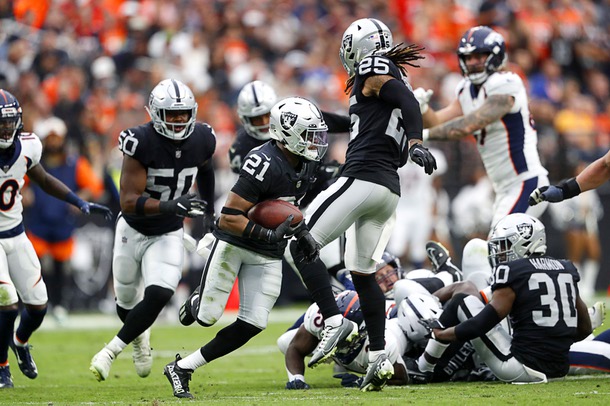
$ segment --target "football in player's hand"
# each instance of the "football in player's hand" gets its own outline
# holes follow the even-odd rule
[[[291,224],[292,226],[296,225],[303,220],[303,215],[296,205],[283,200],[265,200],[252,207],[248,212],[248,218],[254,222],[266,228],[274,229],[284,222],[288,216],[292,214],[294,218]]]

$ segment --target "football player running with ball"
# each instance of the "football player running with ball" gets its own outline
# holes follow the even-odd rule
[[[485,26],[477,26],[469,29],[462,37],[457,48],[458,61],[464,77],[457,87],[455,99],[447,106],[437,111],[432,110],[428,105],[433,91],[419,88],[414,92],[419,102],[426,128],[423,137],[430,140],[459,140],[473,133],[483,163],[496,195],[493,207],[494,213],[490,229],[503,217],[512,213],[526,213],[538,218],[547,207],[548,202],[532,208],[528,204],[528,198],[535,189],[549,184],[548,172],[541,164],[537,148],[537,134],[529,111],[527,93],[522,80],[517,74],[504,70],[507,58],[505,41],[501,34]]]
[[[235,280],[238,278],[240,301],[239,311],[235,322],[219,331],[212,340],[183,359],[177,354],[176,359],[165,367],[164,373],[172,386],[174,396],[182,398],[192,398],[189,388],[190,377],[196,369],[241,347],[266,328],[269,314],[280,293],[282,277],[282,258],[288,242],[292,235],[296,237],[297,250],[308,262],[317,259],[320,250],[302,220],[298,225],[290,226],[294,216],[289,216],[275,229],[266,228],[248,219],[247,213],[254,205],[265,200],[280,199],[298,205],[310,186],[319,162],[327,150],[327,126],[319,109],[308,100],[298,97],[290,97],[280,101],[271,109],[270,122],[271,140],[246,155],[237,181],[229,193],[219,218],[218,227],[214,232],[215,239],[202,274],[200,287],[189,297],[180,310],[180,320],[183,325],[190,325],[196,321],[203,326],[212,326],[220,319]]]
[[[411,62],[422,58],[415,46],[392,45],[392,32],[380,21],[369,17],[353,22],[344,33],[340,50],[340,56],[344,67],[350,76],[345,90],[349,93],[350,138],[345,163],[336,182],[316,197],[307,209],[306,220],[314,239],[324,247],[354,225],[355,233],[348,233],[345,257],[346,268],[351,271],[354,285],[358,293],[370,341],[369,364],[361,387],[362,391],[381,390],[394,373],[392,365],[384,351],[385,297],[375,279],[376,262],[380,262],[391,233],[391,227],[385,227],[393,218],[400,195],[400,187],[397,169],[405,164],[409,158],[430,174],[437,168],[435,158],[422,144],[422,118],[417,101],[407,82],[405,65],[417,66]],[[322,338],[309,363],[310,368],[335,355],[337,343],[357,333],[357,328],[353,322],[343,318],[336,307],[323,262],[319,261],[309,264],[293,254],[301,275],[324,317],[325,327]]]
[[[133,343],[133,359],[137,374],[142,377],[149,376],[152,365],[150,342],[150,328],[162,310],[172,297],[181,278],[184,258],[183,229],[184,218],[205,215],[208,220],[214,219],[213,205],[205,202],[213,202],[215,182],[211,159],[216,147],[215,133],[209,125],[196,122],[197,104],[192,91],[183,83],[173,79],[164,79],[152,90],[147,108],[151,122],[123,131],[119,136],[119,149],[124,153],[120,181],[120,194],[121,214],[117,220],[113,259],[113,280],[116,299],[117,313],[123,324],[116,336],[92,358],[90,369],[99,382],[108,377],[112,363],[128,344]],[[189,192],[195,180],[202,200]]]
[[[29,339],[42,323],[47,311],[47,291],[41,272],[41,265],[32,244],[26,235],[23,223],[23,210],[21,190],[25,183],[26,176],[38,184],[44,192],[78,207],[83,214],[98,213],[103,214],[108,220],[112,220],[112,213],[106,206],[87,202],[81,199],[62,182],[47,172],[40,163],[43,148],[40,139],[35,134],[23,132],[22,109],[16,97],[7,91],[0,89],[0,182],[0,388],[12,388],[13,384],[8,361],[8,351],[9,347],[14,351],[21,372],[31,380],[38,376],[37,367],[30,353]],[[19,326],[14,330],[15,320],[20,313]],[[19,312],[19,298],[24,303],[23,310]]]

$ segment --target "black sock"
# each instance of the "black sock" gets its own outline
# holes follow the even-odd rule
[[[118,316],[123,323],[125,323],[127,316],[131,310],[120,307],[117,303],[116,305],[116,311]]]
[[[332,316],[340,314],[330,283],[329,275],[322,261],[319,259],[313,263],[305,265],[302,269],[299,269],[303,280],[312,298],[317,304],[325,320]]]
[[[18,309],[12,309],[10,310],[1,310],[0,313],[0,364],[5,363],[8,359],[8,349],[10,344],[13,337],[14,327],[15,321],[18,315]]]
[[[432,277],[428,278],[414,278],[413,280],[417,282],[425,288],[428,292],[433,293],[440,289],[444,287],[444,283],[440,278],[436,277]]]
[[[384,350],[385,346],[385,297],[375,279],[375,274],[364,275],[352,273],[353,282],[358,294],[361,307],[366,325],[370,343],[369,350],[374,351]]]
[[[27,342],[33,333],[35,331],[39,328],[43,321],[44,317],[47,312],[47,306],[41,310],[36,310],[30,309],[26,306],[21,312],[21,318],[20,323],[16,331],[16,335],[19,340],[24,343]]]
[[[132,309],[128,313],[125,319],[124,324],[117,335],[126,344],[130,343],[152,325],[164,307],[171,299],[173,292],[169,289],[153,285],[146,288],[143,300]]]
[[[263,330],[244,321],[239,319],[238,318],[235,322],[219,331],[215,337],[208,343],[200,349],[201,354],[208,363],[215,359],[219,358],[241,347],[245,344],[252,338],[258,334]]]
[[[457,314],[459,306],[463,303],[465,297],[469,296],[464,293],[458,293],[453,295],[451,299],[445,303],[442,314],[439,318],[439,322],[446,328],[455,326],[460,323],[459,319]]]

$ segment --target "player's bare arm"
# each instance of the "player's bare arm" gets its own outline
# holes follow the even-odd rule
[[[255,205],[254,204],[235,193],[230,191],[219,219],[219,228],[227,232],[240,236],[242,235],[249,221],[245,214]],[[244,214],[228,214],[225,209],[230,209],[229,211],[235,210]]]
[[[285,356],[285,365],[287,370],[294,375],[298,374],[303,375],[305,371],[305,365],[304,360],[307,355],[314,351],[319,341],[316,337],[307,331],[303,325],[301,325],[288,347]]]
[[[467,115],[453,119],[443,124],[433,127],[429,129],[428,139],[433,140],[457,140],[473,133],[500,119],[510,111],[514,104],[514,98],[509,95],[491,95],[479,109]]]
[[[36,182],[41,188],[45,192],[61,200],[65,200],[65,198],[71,191],[64,183],[47,172],[42,165],[38,164],[28,170],[27,174],[29,178]]]
[[[574,341],[580,341],[584,339],[592,333],[592,327],[590,318],[587,306],[578,295],[576,299],[577,321],[577,335]]]
[[[140,198],[144,192],[146,185],[147,174],[146,169],[139,161],[127,155],[124,155],[122,165],[120,181],[120,205],[123,213],[132,214],[136,212],[136,205],[138,198]],[[148,199],[144,205],[144,213],[157,213],[159,201],[154,199]]]
[[[610,151],[602,157],[590,164],[575,178],[582,192],[594,189],[598,187],[610,179]]]

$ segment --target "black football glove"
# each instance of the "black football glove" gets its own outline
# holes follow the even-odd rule
[[[79,207],[81,212],[88,215],[92,213],[98,213],[103,215],[105,219],[109,221],[113,219],[113,214],[111,210],[107,206],[95,203],[84,201]]]
[[[437,169],[437,165],[434,156],[430,153],[428,149],[421,144],[417,143],[413,144],[409,150],[409,155],[412,161],[420,166],[424,168],[426,174],[431,175],[433,171]]]
[[[305,263],[310,263],[314,262],[319,258],[320,250],[320,245],[318,244],[310,233],[306,225],[304,223],[300,230],[295,234],[296,238],[297,250],[303,254]]]
[[[159,205],[159,211],[162,213],[171,213],[181,217],[195,217],[203,215],[204,211],[207,206],[207,202],[198,198],[196,194],[190,193],[181,196],[173,200],[167,201],[161,201]]]
[[[291,227],[291,223],[294,218],[294,215],[290,214],[284,222],[274,229],[270,229],[262,228],[261,230],[262,239],[266,241],[271,243],[275,243],[285,238],[293,235],[295,230]]]
[[[340,373],[342,374],[337,374],[333,375],[334,378],[341,379],[341,385],[344,387],[351,388],[355,387],[359,388],[360,387],[363,380],[363,376],[358,376],[354,374],[348,373]]]
[[[562,188],[552,185],[548,186],[545,186],[535,189],[530,195],[528,199],[528,205],[533,206],[544,201],[553,202],[560,202],[564,200],[564,192]]]
[[[431,318],[429,319],[418,319],[418,321],[428,332],[427,338],[428,338],[432,337],[433,329],[445,329],[445,327],[440,323],[438,319]]]

